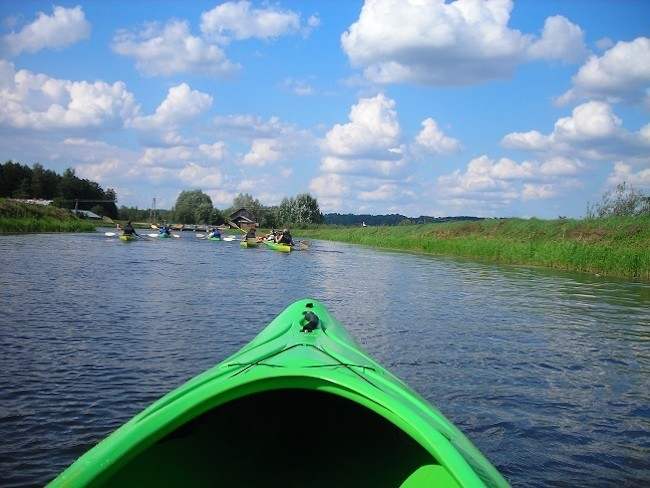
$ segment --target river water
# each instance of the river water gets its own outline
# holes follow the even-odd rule
[[[309,250],[284,254],[264,248],[244,249],[237,243],[204,241],[187,232],[179,239],[147,239],[127,244],[104,236],[102,229],[95,234],[0,235],[0,486],[42,486],[103,437],[165,393],[235,352],[294,300],[307,297],[319,299],[345,325],[364,350],[442,410],[500,470],[513,486],[649,486],[650,474],[650,285],[586,275],[374,250],[357,246],[315,240]]]

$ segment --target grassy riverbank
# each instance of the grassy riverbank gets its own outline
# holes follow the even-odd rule
[[[70,211],[50,206],[26,203],[7,199],[0,199],[0,234],[30,233],[41,232],[94,232],[98,223],[89,220],[76,218]]]
[[[611,218],[579,220],[562,219],[550,221],[534,219],[494,219],[481,221],[440,223],[387,227],[322,227],[296,230],[294,233],[304,237],[359,244],[380,248],[424,253],[467,257],[480,260],[554,268],[641,280],[650,282],[650,217],[613,217]]]

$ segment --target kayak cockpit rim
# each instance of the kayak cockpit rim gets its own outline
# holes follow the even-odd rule
[[[255,449],[255,439],[273,439],[273,450],[291,451],[293,442],[303,436],[302,443],[312,447],[315,441],[323,450],[347,456],[382,458],[383,475],[397,484],[381,484],[375,479],[371,486],[398,486],[411,474],[423,466],[438,465],[447,471],[452,480],[459,466],[467,462],[458,455],[445,435],[424,422],[414,425],[394,411],[385,407],[384,401],[359,394],[356,390],[320,377],[313,371],[294,376],[280,375],[253,382],[245,382],[210,398],[175,417],[164,408],[153,414],[147,423],[159,426],[125,450],[120,451],[126,455],[116,459],[104,459],[107,470],[101,477],[113,484],[138,476],[142,473],[160,470],[147,463],[159,465],[161,456],[168,459],[169,465],[178,465],[179,459],[198,470],[205,469],[196,466],[205,455],[199,447],[209,445],[212,451],[226,452],[239,450],[249,456],[260,457],[269,454]],[[339,470],[348,470],[347,476],[355,476],[345,463],[337,460]],[[221,475],[227,478],[236,476],[223,466]],[[468,480],[455,480],[450,486],[464,486]],[[236,424],[240,429],[237,434],[227,430]],[[340,480],[333,479],[331,486],[336,486]],[[249,426],[245,432],[241,430],[242,425]],[[373,477],[369,471],[365,476]],[[466,474],[474,471],[465,469]]]

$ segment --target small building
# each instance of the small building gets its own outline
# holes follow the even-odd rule
[[[245,208],[241,208],[229,215],[230,222],[232,222],[242,229],[247,230],[251,228],[257,227],[256,217],[250,212]]]

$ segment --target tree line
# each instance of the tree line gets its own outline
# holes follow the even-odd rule
[[[157,220],[185,224],[201,224],[220,225],[228,222],[231,215],[239,209],[244,208],[254,215],[258,224],[262,227],[269,228],[277,228],[283,226],[299,227],[308,224],[324,224],[324,217],[320,210],[317,200],[307,193],[300,194],[295,197],[284,197],[278,206],[269,206],[265,205],[248,193],[241,193],[234,198],[230,206],[221,210],[215,208],[210,197],[201,190],[186,190],[180,193],[171,211],[157,211]],[[136,215],[131,209],[120,207],[119,218],[133,220],[144,216],[140,213]]]
[[[231,214],[241,208],[245,208],[254,215],[261,226],[273,228],[285,225],[299,226],[305,224],[320,224],[324,222],[317,200],[307,193],[300,194],[295,197],[284,197],[279,206],[266,206],[250,194],[244,193],[235,197],[231,206],[222,210],[215,208],[210,197],[199,189],[181,192],[171,210],[156,210],[154,217],[152,209],[142,209],[123,206],[117,207],[117,195],[113,189],[103,190],[98,183],[77,177],[74,170],[68,167],[61,176],[52,170],[47,170],[38,162],[31,167],[10,160],[0,166],[0,198],[51,200],[53,206],[68,209],[88,210],[98,215],[120,220],[149,221],[153,219],[170,223],[219,225],[227,223]]]
[[[0,165],[0,198],[32,199],[37,200],[52,200],[55,207],[70,209],[88,210],[101,215],[105,215],[111,218],[116,218],[118,214],[116,203],[116,193],[113,189],[104,190],[95,182],[77,177],[74,170],[68,167],[61,176],[52,170],[46,170],[41,164],[37,163],[31,168],[26,165],[10,161]]]

